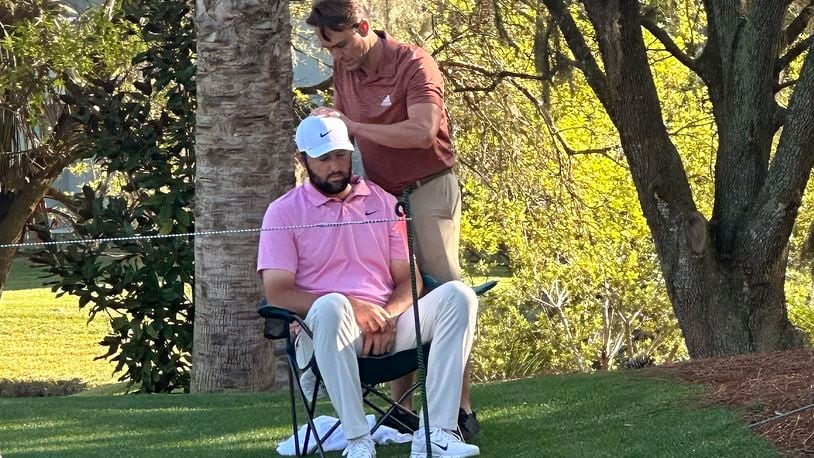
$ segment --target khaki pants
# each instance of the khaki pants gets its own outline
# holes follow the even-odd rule
[[[426,387],[430,422],[432,427],[456,429],[464,368],[473,343],[478,303],[473,290],[459,281],[453,281],[440,286],[419,300],[422,342],[433,342],[428,357]],[[314,355],[332,403],[340,418],[346,438],[356,438],[369,433],[364,413],[357,358],[362,352],[363,339],[350,304],[344,295],[333,293],[322,296],[315,301],[305,319],[313,334],[313,341],[303,331],[298,338],[296,344],[297,359],[301,366]],[[416,347],[416,339],[413,309],[408,309],[398,317],[393,353]]]
[[[453,280],[460,280],[461,274],[459,259],[461,206],[461,195],[457,177],[452,173],[448,173],[432,180],[414,190],[409,196],[412,221],[414,230],[415,252],[419,270],[430,275],[441,283]]]

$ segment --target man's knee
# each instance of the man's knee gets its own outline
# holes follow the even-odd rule
[[[335,328],[337,324],[343,320],[351,311],[351,306],[349,300],[344,295],[337,293],[331,293],[319,297],[313,304],[307,316],[306,320],[312,328],[322,325]]]
[[[442,301],[446,306],[451,308],[455,314],[459,314],[463,317],[473,316],[477,314],[478,304],[478,300],[476,295],[472,288],[458,280],[445,283],[437,288],[441,289],[446,300]]]

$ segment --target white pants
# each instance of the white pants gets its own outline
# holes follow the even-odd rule
[[[433,342],[429,353],[426,382],[430,427],[456,429],[464,367],[472,347],[477,315],[477,298],[471,288],[458,281],[453,281],[441,285],[419,300],[422,342]],[[362,353],[363,345],[362,333],[356,322],[352,307],[344,295],[333,293],[322,296],[316,300],[306,317],[305,321],[313,333],[313,341],[303,332],[296,345],[298,362],[307,362],[314,354],[332,403],[340,418],[346,438],[356,438],[370,433],[364,413],[357,358]],[[393,353],[416,347],[416,341],[413,309],[409,309],[398,317]]]

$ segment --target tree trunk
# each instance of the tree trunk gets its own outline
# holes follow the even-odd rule
[[[703,54],[697,60],[682,54],[655,24],[648,27],[680,61],[696,72],[708,87],[720,138],[715,170],[716,186],[713,222],[708,222],[696,209],[684,168],[663,121],[642,32],[642,21],[637,0],[583,0],[584,9],[595,31],[603,66],[599,65],[563,0],[542,0],[559,25],[588,82],[616,126],[645,217],[650,228],[671,301],[691,357],[719,356],[785,349],[803,345],[805,340],[787,319],[784,291],[788,241],[814,159],[814,53],[810,50],[783,121],[785,126],[770,167],[769,160],[774,134],[779,126],[774,92],[785,2],[706,2],[709,35]]]
[[[294,185],[292,140],[295,124],[292,101],[292,66],[290,52],[291,33],[288,0],[266,0],[247,2],[232,0],[197,0],[195,14],[198,40],[196,138],[196,229],[200,231],[259,228],[268,203]],[[259,233],[202,237],[195,240],[196,280],[192,383],[192,392],[239,391],[257,391],[279,386],[287,375],[283,359],[262,334],[262,321],[255,311],[262,292],[255,269]]]
[[[668,292],[685,339],[691,357],[731,356],[744,353],[782,350],[805,345],[805,336],[792,327],[787,317],[784,293],[785,258],[779,265],[770,267],[759,282],[745,262],[727,263],[716,262],[714,254],[708,253],[699,258],[678,250],[672,250],[664,255],[673,268],[664,268]]]
[[[33,179],[29,185],[21,189],[12,201],[7,213],[0,221],[0,244],[12,244],[18,242],[24,228],[34,212],[36,207],[43,199],[55,180],[57,176],[47,176],[40,179]],[[0,299],[11,268],[12,261],[17,251],[16,248],[0,248]],[[53,175],[55,171],[51,170],[49,175]]]

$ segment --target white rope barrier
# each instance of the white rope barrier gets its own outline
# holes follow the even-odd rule
[[[32,242],[9,244],[0,244],[0,249],[5,248],[16,248],[86,243],[97,243],[119,241],[142,240],[188,237],[196,237],[229,234],[238,234],[269,231],[335,227],[351,225],[370,224],[404,221],[406,218],[391,218],[387,219],[380,219],[326,223],[319,223],[304,225],[283,226],[264,228],[238,229],[213,231],[207,231],[173,234],[163,234],[136,236],[113,237],[90,239],[75,239],[59,241],[41,242]]]

